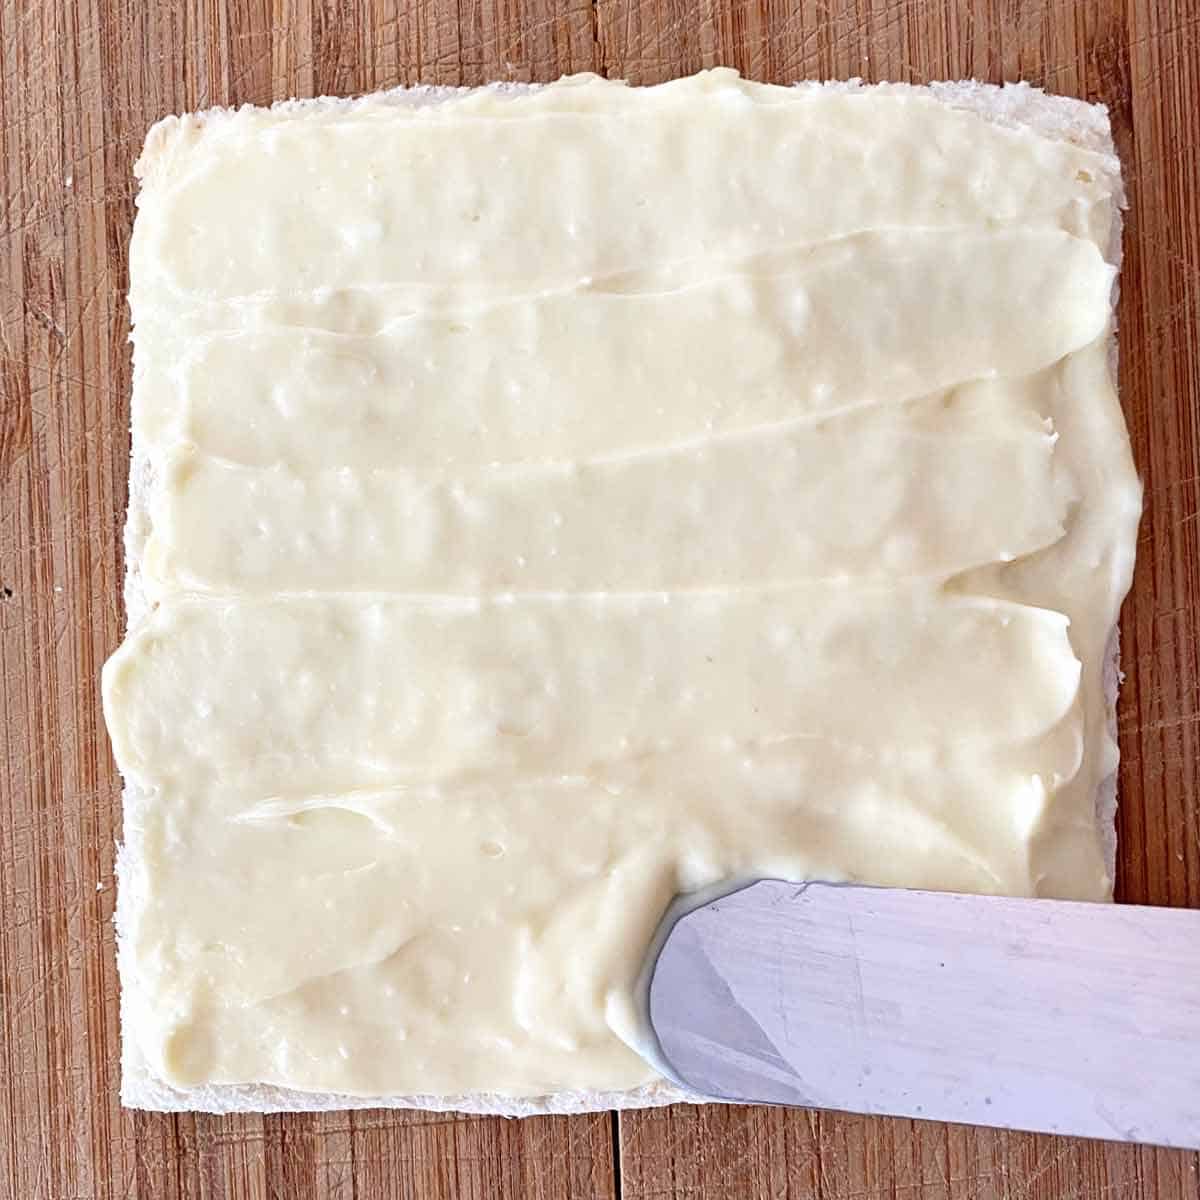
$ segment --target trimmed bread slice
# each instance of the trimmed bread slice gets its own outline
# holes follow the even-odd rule
[[[141,876],[137,868],[143,852],[136,815],[151,798],[132,781],[127,781],[124,796],[126,819],[125,839],[118,856],[119,885],[116,915],[119,963],[122,977],[122,1101],[125,1106],[163,1111],[254,1112],[389,1107],[488,1113],[515,1116],[638,1107],[696,1099],[664,1081],[626,1092],[559,1092],[531,1098],[483,1092],[452,1096],[419,1094],[368,1096],[315,1093],[267,1085],[210,1085],[180,1090],[157,1076],[142,1055],[129,1027],[134,1018],[129,1000],[134,981],[130,932],[144,898],[137,893]],[[967,110],[998,124],[1032,130],[1045,138],[1065,141],[1103,156],[1119,211],[1121,193],[1120,172],[1104,107],[1050,95],[1024,84],[1000,86],[961,82],[934,84],[924,90],[902,85],[878,85],[901,92],[926,92],[943,105]],[[151,458],[135,423],[133,431],[129,505],[125,534],[126,564],[125,598],[129,628],[136,626],[150,606],[143,580],[146,547],[151,528],[150,499],[156,484]],[[325,98],[284,102],[273,109],[297,115],[355,108],[364,104],[410,106],[437,105],[462,94],[465,89],[416,88],[396,90],[362,99]],[[1103,781],[1096,795],[1096,819],[1105,839],[1110,873],[1115,855],[1115,777]],[[144,176],[169,149],[176,118],[169,118],[149,131],[138,172]],[[1113,629],[1104,691],[1114,725],[1117,682],[1117,632]],[[192,118],[208,126],[231,120],[232,111],[215,109]],[[801,84],[797,87],[860,91],[867,86],[853,80],[847,83]],[[1109,262],[1119,265],[1121,228],[1115,221],[1108,249]],[[499,90],[515,94],[530,90],[524,86],[492,85]],[[137,333],[135,328],[135,390],[138,370]]]

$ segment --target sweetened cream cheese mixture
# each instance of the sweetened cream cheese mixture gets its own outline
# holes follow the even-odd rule
[[[430,105],[399,97],[169,119],[148,140],[130,265],[135,341],[132,629],[104,673],[105,714],[127,783],[121,960],[127,1034],[148,1070],[172,1086],[253,1082],[360,1095],[621,1091],[656,1081],[639,1054],[632,987],[655,925],[675,893],[762,875],[1103,900],[1111,892],[1095,804],[1116,762],[1104,686],[1111,631],[1130,576],[1140,492],[1109,370],[1112,235],[1118,188],[1114,160],[905,90],[775,89],[717,71],[647,90],[577,76],[530,94],[489,90]]]

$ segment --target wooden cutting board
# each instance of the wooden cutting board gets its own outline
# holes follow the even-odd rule
[[[783,83],[806,77],[1022,79],[1110,105],[1131,191],[1121,306],[1121,387],[1148,499],[1136,579],[1122,624],[1120,896],[1144,903],[1200,906],[1200,17],[1197,0],[709,0],[595,0],[0,0],[0,739],[0,1200],[49,1200],[446,1197],[809,1198],[828,1200],[1173,1200],[1200,1197],[1198,1155],[919,1123],[770,1109],[710,1107],[523,1121],[382,1113],[223,1118],[129,1114],[117,1106],[118,1024],[112,928],[114,839],[120,830],[119,789],[99,715],[97,671],[121,635],[122,526],[128,454],[127,242],[133,211],[132,163],[148,124],[171,111],[416,83],[477,84],[496,78],[543,80],[586,69],[647,84],[713,64],[732,64],[751,77]]]

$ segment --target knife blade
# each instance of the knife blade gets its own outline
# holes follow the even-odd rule
[[[761,881],[680,916],[669,928],[649,975],[647,1004],[659,1067],[687,1088],[712,1098],[902,1116],[1192,1148],[1200,1146],[1200,911],[926,892],[832,884]]]

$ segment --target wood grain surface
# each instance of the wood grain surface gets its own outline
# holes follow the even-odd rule
[[[122,526],[128,454],[127,242],[134,208],[131,164],[149,124],[170,111],[422,82],[478,84],[494,78],[541,80],[584,69],[647,83],[723,62],[755,78],[784,82],[810,77],[1023,79],[1110,106],[1131,192],[1121,306],[1121,389],[1148,495],[1135,586],[1123,616],[1125,686],[1121,699],[1120,896],[1131,901],[1200,906],[1200,10],[1195,0],[707,0],[594,0],[0,0],[0,706],[0,1197],[27,1200],[455,1197],[816,1198],[827,1200],[1173,1200],[1200,1197],[1197,1154],[799,1111],[714,1107],[522,1121],[385,1113],[218,1118],[125,1113],[117,1103],[118,1024],[112,926],[114,841],[120,830],[119,786],[103,729],[97,692],[99,666],[121,637]]]

